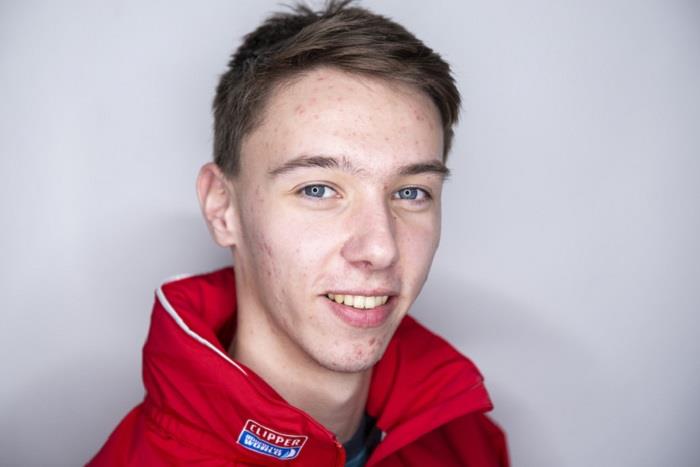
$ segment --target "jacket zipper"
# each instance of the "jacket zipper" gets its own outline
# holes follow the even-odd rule
[[[336,463],[336,467],[344,467],[345,463],[345,455],[346,457],[345,451],[341,443],[340,443],[335,435],[333,435],[333,440],[336,446],[338,453],[338,458],[337,456],[338,462]]]

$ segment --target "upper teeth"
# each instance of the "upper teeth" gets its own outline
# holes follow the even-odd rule
[[[385,304],[388,300],[388,296],[360,296],[337,294],[328,293],[327,296],[330,300],[334,300],[338,303],[342,303],[346,305],[361,309],[371,309]]]

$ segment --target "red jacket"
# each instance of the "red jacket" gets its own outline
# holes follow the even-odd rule
[[[288,404],[264,381],[249,369],[228,357],[225,343],[230,342],[234,329],[235,292],[233,269],[227,268],[211,273],[168,282],[158,290],[149,333],[143,352],[143,376],[146,393],[145,400],[127,414],[88,466],[150,466],[181,465],[215,466],[344,466],[345,452],[333,434],[304,412]],[[410,317],[405,317],[383,356],[374,369],[366,409],[385,435],[368,460],[367,466],[446,466],[501,467],[508,465],[504,434],[484,413],[492,408],[480,374],[474,365],[443,340],[427,330]]]

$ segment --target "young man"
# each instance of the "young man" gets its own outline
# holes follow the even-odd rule
[[[231,249],[236,267],[170,282],[159,288],[144,356],[145,401],[126,416],[90,465],[144,465],[453,466],[505,466],[507,461],[503,434],[483,413],[492,408],[477,368],[449,345],[406,315],[422,287],[439,242],[442,183],[449,170],[444,166],[459,108],[459,96],[447,64],[406,30],[390,20],[344,2],[332,2],[318,14],[305,7],[273,16],[244,40],[219,83],[215,100],[215,162],[203,166],[196,185],[203,213],[216,243]]]

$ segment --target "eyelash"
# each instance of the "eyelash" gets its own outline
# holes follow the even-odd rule
[[[409,187],[404,187],[392,194],[392,199],[411,201],[417,203],[421,203],[429,201],[432,197],[428,191],[422,188],[413,186],[407,186]],[[326,190],[329,190],[337,195],[337,191],[329,186],[325,184],[316,183],[302,187],[297,191],[300,195],[308,199],[321,200],[330,198],[333,196],[314,196],[308,193],[311,189],[324,189],[323,193],[324,195]],[[413,191],[417,191],[415,198],[401,198],[401,194],[403,191],[405,195],[409,191]]]
[[[323,184],[312,184],[303,187],[299,189],[299,193],[306,198],[318,200],[325,199],[329,198],[322,196],[313,196],[307,193],[307,189],[308,190],[316,188],[320,188],[323,189],[325,194],[325,190],[329,190],[337,194],[337,191],[327,185]]]
[[[428,201],[432,198],[428,191],[424,189],[418,187],[412,186],[407,186],[409,187],[404,187],[394,193],[397,196],[392,196],[393,199],[397,199],[411,201],[420,203]],[[405,193],[409,191],[414,191],[414,190],[418,192],[415,198],[401,198],[399,193]],[[417,198],[422,195],[422,198]]]

